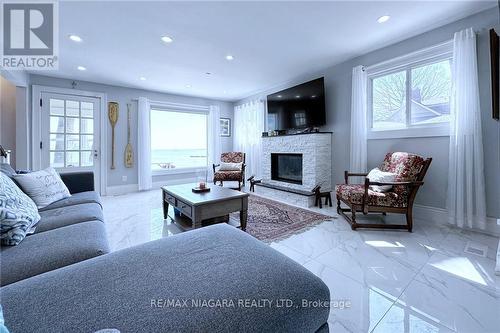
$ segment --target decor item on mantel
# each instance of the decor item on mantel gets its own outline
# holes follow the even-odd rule
[[[131,142],[130,118],[130,110],[131,104],[127,103],[127,144],[125,150],[125,167],[130,168],[133,166],[133,152]]]
[[[116,102],[109,102],[108,105],[108,117],[111,124],[112,129],[111,158],[111,169],[115,169],[115,160],[114,156],[115,150],[115,127],[118,120],[119,110],[119,104]]]

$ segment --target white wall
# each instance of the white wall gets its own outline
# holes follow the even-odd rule
[[[110,170],[111,160],[111,127],[107,121],[106,131],[108,146],[107,174],[108,182],[107,187],[126,185],[131,189],[138,181],[136,160],[133,168],[125,168],[123,160],[123,155],[126,144],[127,136],[127,103],[132,103],[131,118],[131,139],[135,157],[137,160],[137,102],[131,100],[140,97],[146,97],[152,100],[178,103],[182,103],[207,106],[210,105],[219,105],[221,112],[221,117],[224,117],[233,119],[233,104],[231,103],[187,96],[183,96],[108,85],[82,81],[77,81],[77,85],[74,89],[103,93],[107,94],[108,102],[114,101],[119,103],[120,110],[119,117],[115,130],[115,163],[116,169]],[[36,75],[30,75],[30,85],[38,85],[67,88],[72,88],[71,84],[72,80]],[[195,174],[182,174],[180,175],[158,176],[153,176],[153,182],[186,178],[194,178]],[[222,151],[232,151],[232,137],[222,137]],[[107,118],[107,110],[103,110],[102,116]],[[126,176],[127,180],[122,182],[122,176]]]
[[[369,53],[326,69],[297,79],[261,93],[251,96],[235,103],[237,105],[250,99],[263,98],[267,95],[308,80],[324,76],[327,114],[327,124],[321,130],[334,132],[332,152],[333,178],[335,183],[342,183],[344,170],[349,170],[351,85],[352,68],[358,65],[368,66],[444,42],[453,38],[454,32],[470,27],[478,32],[478,65],[485,165],[487,204],[487,214],[491,217],[500,218],[500,123],[491,118],[491,97],[488,30],[494,27],[500,33],[498,8],[493,8],[401,42]],[[429,138],[412,138],[381,140],[368,140],[368,167],[372,168],[380,164],[386,152],[399,150],[417,153],[424,156],[434,157],[426,178],[425,184],[417,196],[415,203],[438,208],[445,208],[446,200],[448,165],[448,149],[449,137],[433,137]]]

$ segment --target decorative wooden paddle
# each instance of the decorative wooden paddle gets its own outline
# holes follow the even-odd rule
[[[128,103],[127,106],[127,144],[125,150],[125,167],[130,168],[133,166],[133,152],[131,144],[131,140],[130,121],[130,108],[131,104]]]
[[[108,117],[111,124],[112,130],[112,143],[111,160],[112,164],[111,165],[111,169],[115,169],[114,157],[115,149],[115,126],[118,120],[119,108],[119,104],[116,102],[109,102],[108,105]]]

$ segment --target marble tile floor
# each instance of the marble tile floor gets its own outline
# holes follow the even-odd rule
[[[334,207],[314,210],[333,217],[331,221],[327,221],[305,232],[276,243],[269,245],[299,263],[323,280],[329,287],[332,300],[336,301],[330,312],[329,323],[331,332],[471,332],[500,332],[500,277],[494,274],[498,238],[419,220],[415,221],[414,232],[369,230],[352,231],[342,217],[337,217]],[[113,251],[182,232],[175,224],[163,220],[160,189],[150,191],[103,198],[104,210],[110,244]],[[486,257],[465,253],[464,248],[469,243],[487,248]],[[400,217],[389,215],[385,218],[387,223],[401,222]],[[381,219],[380,215],[365,219]]]

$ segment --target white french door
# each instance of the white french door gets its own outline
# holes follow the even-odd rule
[[[43,168],[51,166],[60,172],[94,171],[95,189],[100,190],[100,156],[99,152],[100,142],[100,98],[65,94],[41,92],[41,139],[40,146],[41,152],[40,161]]]

